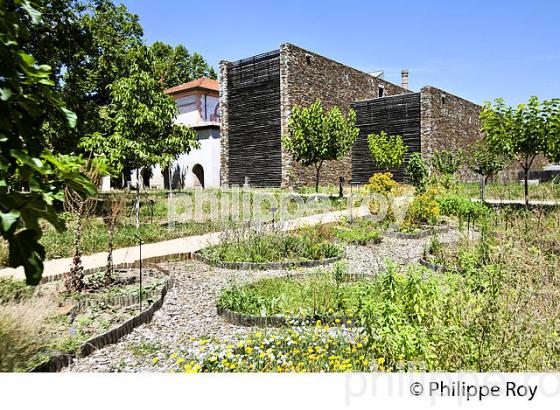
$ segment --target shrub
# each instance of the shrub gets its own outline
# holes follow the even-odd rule
[[[438,192],[436,189],[432,188],[426,191],[416,195],[408,209],[403,223],[401,227],[405,229],[417,227],[424,224],[435,225],[440,220],[440,206],[436,199],[436,196]]]
[[[406,170],[408,176],[413,186],[419,191],[425,190],[429,174],[427,165],[422,158],[421,154],[417,152],[411,154]]]
[[[383,173],[375,173],[370,177],[368,182],[365,186],[368,192],[380,194],[386,196],[394,193],[398,191],[400,184],[393,179],[393,174],[389,172]]]
[[[447,195],[437,199],[441,210],[442,215],[458,217],[460,226],[462,222],[468,218],[472,220],[479,220],[489,215],[491,211],[489,207],[483,203],[479,202],[476,202],[464,197],[456,195]]]

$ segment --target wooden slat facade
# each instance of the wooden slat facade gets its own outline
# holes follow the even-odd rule
[[[396,181],[406,181],[406,175],[405,170],[409,154],[421,151],[420,129],[420,93],[410,93],[357,102],[352,105],[357,117],[357,126],[360,130],[359,135],[352,148],[352,183],[366,183],[373,173],[384,171],[376,167],[371,159],[366,136],[372,133],[377,133],[384,131],[390,135],[401,135],[408,148],[407,159],[401,168],[391,170]]]
[[[229,113],[228,140],[228,153],[229,183],[242,185],[245,181],[245,177],[249,177],[251,185],[258,186],[280,186],[282,175],[281,151],[280,98],[280,54],[279,50],[259,55],[250,58],[229,63],[228,72],[229,96],[228,101]]]

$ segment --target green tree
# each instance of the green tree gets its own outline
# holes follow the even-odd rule
[[[514,108],[506,105],[503,99],[496,99],[493,104],[486,102],[481,113],[482,130],[485,134],[489,145],[496,151],[508,158],[517,160],[524,172],[524,188],[525,204],[529,205],[528,175],[538,154],[545,155],[551,162],[560,159],[559,151],[560,115],[560,99],[545,100],[541,103],[537,97],[530,97],[528,104],[521,104]]]
[[[49,65],[37,65],[34,58],[22,50],[20,40],[25,41],[29,35],[29,26],[40,22],[39,2],[35,0],[0,0],[0,215],[1,221],[0,230],[9,247],[9,264],[13,267],[23,266],[28,284],[35,285],[39,283],[42,275],[45,250],[39,242],[42,232],[40,220],[46,220],[60,230],[65,229],[64,223],[55,211],[55,204],[64,199],[64,188],[68,187],[84,196],[95,194],[96,188],[87,177],[80,172],[81,160],[75,157],[53,155],[47,145],[41,128],[50,111],[57,111],[70,127],[75,125],[76,116],[64,106],[53,90],[54,84]]]
[[[202,56],[196,52],[192,54],[182,45],[177,45],[175,48],[159,41],[154,43],[150,46],[155,61],[154,68],[154,77],[159,80],[166,89],[198,78],[205,77],[216,79],[217,77],[215,70],[210,66],[206,62]]]
[[[373,161],[377,166],[387,172],[391,168],[396,168],[402,165],[404,161],[406,152],[408,148],[404,143],[402,137],[398,135],[391,136],[382,131],[376,135],[375,133],[368,135],[368,147]]]
[[[305,166],[314,166],[316,171],[315,190],[319,191],[320,171],[324,162],[330,160],[339,160],[348,153],[359,132],[355,125],[357,115],[351,109],[346,117],[337,106],[325,113],[321,102],[318,100],[308,107],[293,106],[288,125],[288,134],[282,137],[283,146],[292,156],[294,160]]]
[[[485,201],[485,188],[488,178],[503,170],[506,164],[506,158],[491,147],[486,139],[478,140],[470,152],[470,158],[467,164],[469,169],[480,176],[480,186],[481,200]]]

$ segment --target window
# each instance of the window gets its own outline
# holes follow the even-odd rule
[[[306,54],[305,59],[306,59],[306,63],[309,65],[311,64],[312,60],[312,56],[310,54]]]
[[[380,86],[379,88],[378,86],[378,97],[384,97],[384,87]]]

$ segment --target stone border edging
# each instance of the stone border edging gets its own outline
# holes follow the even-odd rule
[[[247,327],[289,327],[293,321],[310,321],[314,323],[320,319],[323,323],[331,325],[338,319],[341,322],[335,325],[343,325],[351,327],[356,326],[354,319],[346,316],[329,316],[323,315],[314,316],[295,318],[297,317],[271,316],[264,316],[248,315],[232,311],[226,308],[217,307],[217,311],[218,315],[228,322],[235,325]]]
[[[129,334],[136,328],[144,324],[148,323],[153,319],[154,313],[162,307],[166,295],[173,285],[173,278],[168,278],[166,282],[160,291],[160,297],[155,301],[146,309],[136,316],[100,335],[92,337],[83,343],[79,350],[79,357],[85,357],[106,346],[117,342],[123,337]],[[30,372],[58,372],[63,368],[71,364],[74,359],[77,355],[73,352],[65,352],[52,357],[46,362],[41,364],[30,370]],[[167,259],[172,260],[177,257],[184,257],[185,254],[174,254],[163,257],[157,257],[157,259]],[[159,267],[164,273],[169,274],[165,269]],[[161,263],[166,260],[160,260]]]
[[[419,232],[420,233],[409,234],[396,231],[386,231],[385,234],[390,237],[402,239],[420,239],[439,233],[446,233],[450,230],[449,226],[442,226],[444,227],[439,227]]]
[[[202,255],[197,251],[191,255],[192,259],[214,267],[233,270],[264,270],[285,269],[299,267],[311,267],[328,265],[342,259],[342,257],[325,258],[320,260],[296,261],[266,262],[261,263],[259,262],[239,262],[217,261],[212,260]]]

